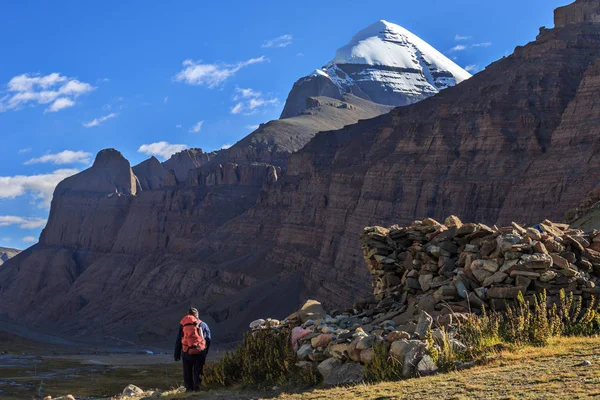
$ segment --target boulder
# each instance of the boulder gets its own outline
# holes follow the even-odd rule
[[[421,339],[425,338],[427,332],[431,327],[433,322],[433,318],[427,312],[423,311],[422,311],[419,317],[419,318],[415,332]]]
[[[323,319],[326,315],[326,313],[320,302],[313,300],[307,300],[301,309],[287,317],[286,320],[291,321],[299,321],[304,324],[306,321],[311,320]]]
[[[371,348],[370,349],[362,350],[360,354],[360,357],[361,363],[365,364],[365,365],[369,364],[373,361],[374,355],[374,350],[375,349]]]
[[[132,384],[131,384],[124,388],[124,389],[122,393],[123,396],[140,396],[144,394],[144,391],[140,388]]]
[[[417,366],[417,370],[419,374],[419,375],[424,376],[435,374],[438,370],[437,366],[433,360],[429,355],[425,355],[419,362]]]
[[[298,359],[303,360],[307,360],[309,357],[313,352],[313,348],[311,344],[312,343],[308,343],[303,345],[298,349],[297,354]]]
[[[255,330],[260,328],[264,325],[266,321],[263,319],[259,319],[252,321],[249,326],[251,328],[249,329]]]
[[[311,344],[313,348],[317,348],[321,347],[322,348],[327,347],[332,340],[334,335],[330,334],[321,334],[311,339]]]
[[[344,363],[334,358],[330,358],[320,363],[317,368],[323,379],[325,385],[332,386],[336,386],[346,384],[356,384],[364,381],[364,372],[363,367],[359,364],[350,362]]]

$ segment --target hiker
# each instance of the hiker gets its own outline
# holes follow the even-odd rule
[[[175,361],[182,360],[183,367],[184,383],[187,392],[198,391],[200,388],[202,373],[211,342],[211,335],[210,330],[207,324],[199,319],[198,309],[194,308],[190,308],[187,315],[182,318],[176,343],[174,357]]]

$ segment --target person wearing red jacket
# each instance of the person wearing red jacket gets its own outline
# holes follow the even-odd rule
[[[174,357],[175,361],[182,360],[183,367],[184,383],[187,392],[198,391],[200,388],[202,374],[211,342],[211,333],[207,324],[199,319],[199,314],[197,308],[190,308],[187,315],[182,318],[180,325],[175,348]]]

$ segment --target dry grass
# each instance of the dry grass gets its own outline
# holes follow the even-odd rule
[[[526,347],[511,353],[503,353],[486,365],[478,366],[468,370],[409,380],[329,389],[317,389],[300,393],[277,393],[257,395],[253,393],[233,392],[210,392],[195,396],[188,396],[189,399],[246,399],[255,398],[288,400],[323,399],[370,399],[374,400],[423,399],[557,399],[600,398],[600,338],[584,338],[577,337],[552,339],[548,347]],[[576,366],[584,360],[592,361],[592,365],[588,367]]]

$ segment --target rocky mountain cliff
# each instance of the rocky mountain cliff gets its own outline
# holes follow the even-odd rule
[[[469,78],[471,75],[420,38],[401,26],[381,20],[362,30],[352,38],[349,43],[337,51],[334,59],[328,64],[296,82],[287,100],[281,117],[285,118],[297,115],[308,108],[307,99],[313,96],[326,96],[339,99],[344,93],[351,93],[359,97],[381,104],[393,106],[403,106],[420,101]]]
[[[20,253],[20,250],[10,248],[0,247],[0,266],[11,258],[15,256]]]
[[[301,136],[309,142],[303,147],[286,128],[303,119],[321,127],[327,124],[318,115],[347,116],[343,111],[362,109],[373,103],[348,93],[343,100],[316,97],[314,107],[295,117],[267,124],[228,151],[222,151],[171,186],[166,186],[172,167],[162,172],[155,161],[132,168],[117,151],[102,151],[90,171],[64,181],[56,190],[49,222],[38,243],[0,268],[0,313],[67,334],[102,339],[107,336],[170,344],[173,328],[190,302],[197,305],[219,339],[234,338],[250,321],[264,315],[284,316],[307,297],[316,297],[330,306],[343,306],[370,292],[370,280],[363,267],[359,236],[365,226],[403,224],[426,217],[440,218],[452,214],[491,225],[512,221],[536,223],[545,218],[559,221],[565,211],[578,205],[581,197],[595,187],[599,179],[597,135],[600,129],[600,113],[596,94],[600,86],[600,24],[596,22],[596,2],[580,1],[557,12],[557,28],[542,30],[536,40],[493,64],[474,77],[421,102],[337,130]]]

